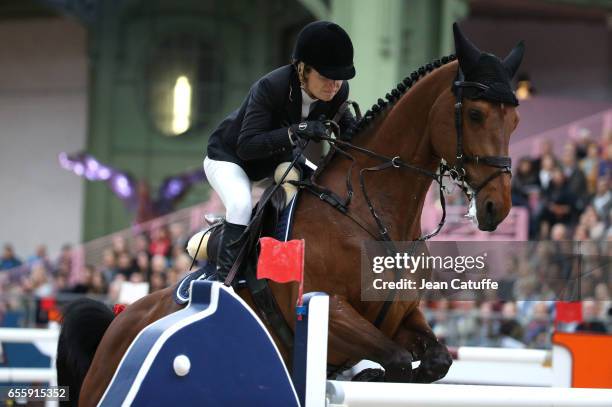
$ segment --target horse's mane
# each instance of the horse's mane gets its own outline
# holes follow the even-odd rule
[[[452,54],[435,60],[417,69],[397,84],[390,92],[385,95],[386,101],[381,98],[367,111],[363,115],[363,116],[355,125],[352,132],[356,135],[362,132],[376,118],[383,113],[389,108],[393,106],[409,89],[428,73],[456,59],[456,55]]]

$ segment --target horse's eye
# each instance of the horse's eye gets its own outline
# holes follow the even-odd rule
[[[471,120],[476,123],[482,123],[483,119],[483,115],[481,111],[474,109],[470,109],[468,113]]]

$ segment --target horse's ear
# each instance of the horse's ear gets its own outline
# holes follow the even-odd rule
[[[456,52],[459,63],[464,73],[470,71],[478,62],[481,52],[461,31],[457,23],[453,23],[453,27],[454,39]]]
[[[522,61],[524,54],[525,47],[524,46],[524,42],[520,41],[508,55],[503,62],[504,67],[507,69],[510,76],[510,78],[514,77]]]

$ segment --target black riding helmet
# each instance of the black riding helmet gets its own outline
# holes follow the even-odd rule
[[[322,75],[329,79],[338,80],[347,80],[355,77],[355,69],[353,63],[353,56],[354,52],[352,43],[348,34],[338,25],[334,23],[326,21],[317,21],[307,25],[299,32],[292,56],[294,60],[300,61],[311,66]]]

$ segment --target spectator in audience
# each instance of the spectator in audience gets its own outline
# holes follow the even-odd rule
[[[119,259],[119,256],[123,253],[129,252],[129,248],[128,248],[126,240],[123,236],[119,234],[114,234],[116,235],[113,235],[111,240],[112,248],[116,258]]]
[[[73,260],[72,255],[72,246],[69,244],[64,244],[61,249],[60,254],[57,261],[56,260],[55,273],[56,275],[61,274],[67,276],[69,279],[72,271],[72,264]]]
[[[2,256],[0,259],[0,270],[4,270],[14,268],[20,266],[23,262],[18,258],[16,256],[13,247],[9,244],[5,244]]]
[[[173,268],[168,269],[168,270],[166,274],[167,282],[168,286],[172,286],[178,283],[179,279],[179,272],[178,272]]]
[[[600,160],[599,146],[593,142],[589,144],[587,150],[587,154],[585,158],[580,161],[580,168],[586,177],[588,193],[591,194],[595,193],[596,189],[596,185],[599,173]]]
[[[57,275],[54,280],[54,292],[58,294],[69,293],[71,292],[71,290],[68,283],[68,279],[67,276],[63,275]]]
[[[31,293],[37,297],[45,297],[49,296],[54,292],[54,288],[49,279],[46,268],[45,269],[44,264],[39,262],[39,263],[34,264],[30,272],[30,275],[24,280],[23,284],[24,292]]]
[[[538,173],[539,184],[542,190],[546,190],[549,186],[552,179],[552,173],[556,166],[556,161],[555,157],[551,154],[546,154],[541,157]]]
[[[606,325],[599,318],[599,314],[598,303],[591,298],[589,298],[582,301],[582,308],[583,322],[579,323],[576,327],[575,332],[584,332],[607,333]]]
[[[551,230],[551,234],[550,239],[553,241],[563,241],[568,240],[568,229],[564,224],[558,223],[559,224],[555,224]]]
[[[598,215],[593,206],[588,206],[585,210],[580,217],[580,223],[586,227],[589,233],[589,238],[592,240],[598,240],[602,238],[605,234],[606,226],[604,222],[600,220]]]
[[[167,287],[167,284],[166,275],[162,273],[153,273],[151,276],[150,288],[150,292],[158,291]]]
[[[103,295],[107,294],[108,290],[108,285],[102,272],[94,267],[91,278],[91,282],[90,287],[88,292],[92,294]]]
[[[539,186],[538,178],[532,167],[532,163],[530,159],[526,157],[520,159],[516,174],[513,175],[511,183],[511,188],[512,204],[515,206],[529,207],[529,194]]]
[[[609,179],[612,178],[612,143],[611,143],[605,147],[605,153],[604,158],[600,161],[599,170],[599,177],[604,177]]]
[[[125,279],[128,281],[132,273],[136,271],[136,267],[135,267],[133,259],[128,252],[121,252],[118,256],[117,273],[124,275]]]
[[[107,285],[115,278],[113,277],[118,273],[117,267],[117,263],[114,251],[110,248],[104,250],[102,260],[102,273],[104,277]]]
[[[600,219],[606,219],[606,217],[612,207],[612,192],[610,186],[610,179],[606,177],[601,177],[597,182],[596,193],[592,201],[592,205],[597,214]]]
[[[553,143],[552,140],[545,139],[540,142],[539,147],[539,152],[537,157],[532,161],[533,167],[535,173],[539,173],[542,168],[544,164],[543,162],[546,156],[554,157]]]
[[[445,297],[435,302],[435,306],[432,319],[428,321],[434,333],[441,343],[446,343],[447,338],[456,336],[456,329],[450,318],[450,303]]]
[[[184,275],[188,273],[192,262],[192,259],[185,253],[181,253],[176,257],[173,265],[173,269],[178,273],[179,277]]]
[[[46,246],[41,244],[36,247],[35,254],[29,257],[27,261],[31,268],[35,263],[42,263],[45,268],[49,273],[53,272],[53,268],[51,262],[48,257],[47,250]]]
[[[169,235],[166,227],[162,227],[155,229],[152,233],[152,240],[149,246],[149,253],[153,256],[158,255],[167,256],[170,254],[171,246],[171,242],[168,235]]]
[[[145,277],[144,276],[141,272],[137,271],[134,271],[130,276],[129,281],[132,283],[141,283],[145,281]]]
[[[109,286],[108,295],[108,299],[110,303],[117,303],[119,298],[122,283],[126,281],[125,274],[117,273],[112,281]]]
[[[142,233],[138,235],[137,235],[134,240],[134,249],[135,253],[138,253],[143,251],[148,253],[149,249],[150,241],[148,236],[146,233]]]
[[[535,303],[532,309],[532,314],[529,322],[527,326],[524,338],[524,342],[530,347],[542,348],[546,348],[547,334],[551,326],[551,319],[549,314],[548,305],[544,302],[540,301]]]
[[[578,241],[584,241],[589,240],[589,236],[587,228],[582,224],[578,224],[575,229],[574,232],[573,240]]]
[[[471,345],[471,339],[477,331],[478,323],[477,318],[478,312],[475,301],[454,301],[453,304],[455,309],[461,312],[457,313],[456,326],[458,338],[458,343],[462,346],[467,345]]]
[[[158,273],[166,273],[168,268],[168,262],[165,256],[158,254],[159,255],[154,255],[151,260],[151,271],[153,274]]]
[[[565,144],[562,160],[564,174],[566,178],[566,183],[570,193],[574,199],[573,210],[575,215],[580,214],[586,205],[588,192],[586,179],[584,174],[577,164],[576,153],[576,149],[573,144]]]
[[[591,131],[585,128],[581,128],[578,132],[578,136],[575,145],[575,155],[578,160],[582,160],[587,156],[588,152],[588,147],[592,142]]]
[[[188,239],[186,235],[184,227],[181,223],[174,223],[169,226],[169,236],[173,246],[176,247],[180,247],[184,252]]]
[[[524,335],[523,327],[521,325],[517,320],[517,308],[514,302],[509,301],[503,304],[501,314],[502,312],[502,318],[499,329],[500,337],[500,346],[504,348],[524,348],[525,344],[521,341]]]
[[[499,323],[493,316],[493,303],[490,301],[485,301],[480,304],[477,318],[478,324],[475,337],[471,342],[472,345],[477,346],[494,346],[496,337],[497,337],[499,330]]]
[[[565,179],[564,174],[560,167],[555,167],[552,172],[552,178],[549,186],[544,191],[544,195],[542,201],[542,208],[538,218],[539,219],[541,238],[546,238],[552,225],[559,223],[570,224],[575,203],[575,198],[570,191]]]
[[[595,299],[599,304],[599,313],[598,318],[602,320],[606,320],[612,310],[612,296],[611,298],[608,285],[604,282],[599,282],[595,287],[594,291],[594,295]]]
[[[150,263],[149,254],[145,251],[141,251],[136,253],[136,267],[137,271],[141,272],[144,276],[148,276],[150,273],[150,268],[151,270]]]
[[[83,274],[81,280],[72,287],[71,291],[72,293],[85,294],[91,291],[93,276],[95,272],[95,267],[89,264],[85,266]]]

